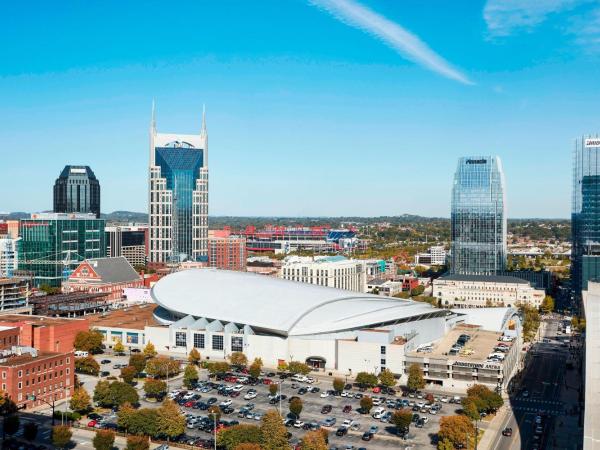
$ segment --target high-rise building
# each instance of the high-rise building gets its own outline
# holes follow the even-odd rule
[[[12,277],[18,268],[18,263],[21,240],[20,238],[13,238],[4,236],[0,236],[0,277]]]
[[[38,287],[44,284],[52,286],[59,286],[82,261],[87,259],[104,257],[106,253],[105,232],[105,220],[97,219],[94,214],[83,214],[41,213],[31,215],[30,219],[22,219],[20,224],[21,246],[21,252],[19,256],[19,273],[33,277],[33,284]]]
[[[584,137],[576,140],[573,158],[572,224],[572,287],[575,294],[579,296],[582,290],[587,290],[589,280],[597,280],[600,276],[600,137]]]
[[[93,213],[98,219],[100,216],[100,184],[94,173],[89,166],[82,166],[66,165],[55,183],[54,188],[53,210],[57,213]]]
[[[207,262],[208,258],[208,138],[204,111],[200,135],[166,134],[157,132],[153,106],[150,134],[149,188],[149,211],[150,241],[149,258],[151,264],[163,264],[168,262],[191,261]]]
[[[507,224],[504,175],[499,157],[486,156],[460,157],[454,179],[451,207],[451,274],[495,275],[505,269],[507,252]]]
[[[146,265],[146,260],[148,248],[148,238],[149,230],[147,225],[130,225],[126,226],[114,226],[106,227],[107,257],[115,257],[124,256],[132,266],[142,266]]]

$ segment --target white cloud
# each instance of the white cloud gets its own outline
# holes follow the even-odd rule
[[[353,0],[310,0],[311,3],[325,10],[344,23],[362,30],[378,38],[406,58],[431,70],[445,77],[467,84],[473,84],[468,77],[427,46],[421,39],[396,23]]]
[[[590,0],[488,0],[484,8],[483,15],[489,31],[492,36],[507,36],[519,29],[524,29],[530,31],[543,22],[552,14],[571,9]]]
[[[573,19],[569,32],[575,35],[575,41],[587,51],[590,53],[597,53],[600,49],[600,7]]]

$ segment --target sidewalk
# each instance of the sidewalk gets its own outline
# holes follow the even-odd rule
[[[504,423],[507,417],[510,413],[510,407],[506,402],[499,410],[495,416],[491,421],[487,423],[487,428],[479,427],[485,430],[484,434],[481,440],[478,445],[478,448],[482,450],[487,450],[491,448],[494,441],[497,436],[501,431]],[[505,398],[505,403],[507,400]]]

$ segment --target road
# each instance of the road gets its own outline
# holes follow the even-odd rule
[[[500,428],[498,434],[492,445],[492,450],[543,449],[549,448],[549,437],[554,428],[556,417],[564,415],[564,405],[561,396],[568,352],[568,348],[562,341],[568,341],[569,337],[558,333],[560,321],[556,319],[549,319],[542,322],[540,341],[533,344],[527,356],[524,370],[517,380],[514,390],[510,397],[510,410]],[[535,419],[538,415],[542,416],[542,433],[535,433],[536,424]],[[514,430],[512,438],[502,436],[501,431],[508,426]]]

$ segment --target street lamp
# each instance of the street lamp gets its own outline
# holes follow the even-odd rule
[[[55,415],[54,417],[55,409],[55,392],[52,392],[52,402],[49,402],[43,398],[38,398],[35,394],[31,394],[27,396],[27,400],[34,402],[34,401],[38,400],[44,403],[52,408],[52,425],[54,428],[55,422]],[[66,388],[62,388],[63,390]]]

